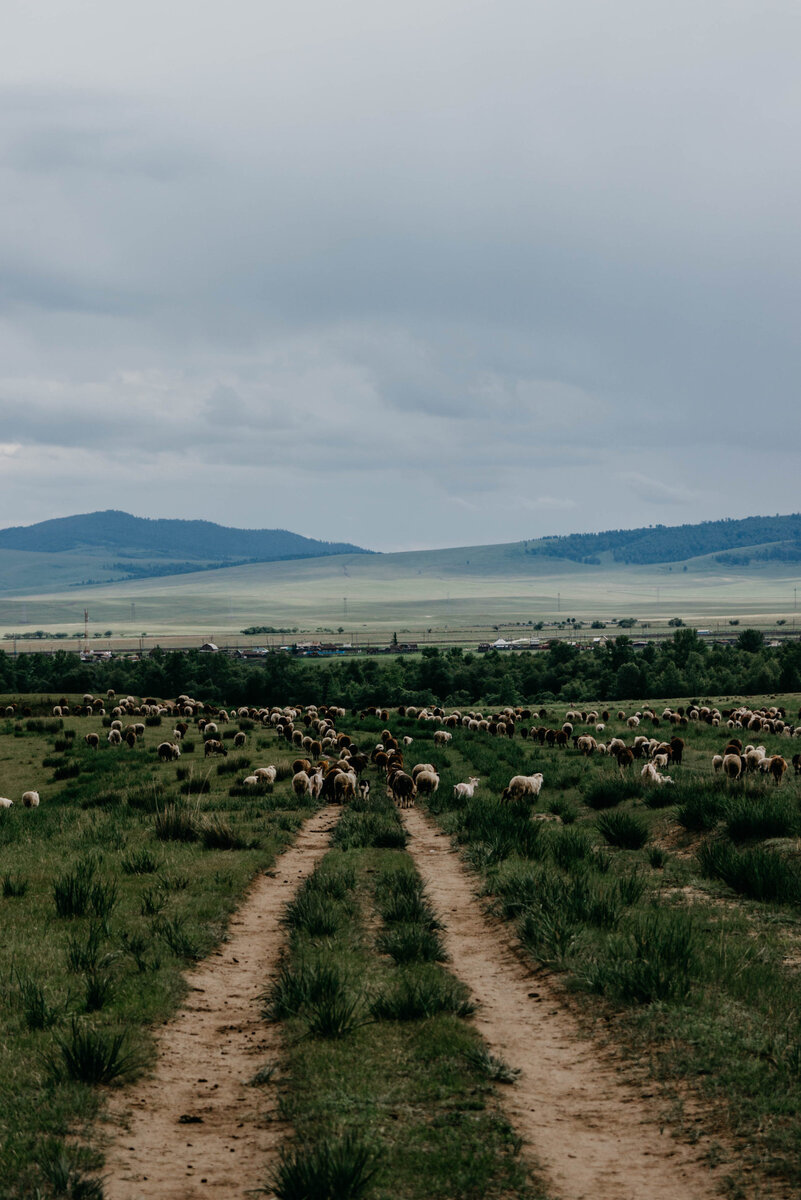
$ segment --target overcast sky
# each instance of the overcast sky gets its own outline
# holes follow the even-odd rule
[[[798,510],[801,472],[801,247],[800,243],[801,7],[796,0],[407,0],[402,5],[373,0],[232,0],[200,6],[196,0],[5,0],[0,51],[0,525],[14,525],[114,506],[141,516],[199,518],[245,527],[276,527],[385,550],[504,541],[547,534]]]

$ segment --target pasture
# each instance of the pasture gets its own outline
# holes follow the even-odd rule
[[[112,629],[115,638],[138,638],[145,631],[148,646],[182,638],[242,643],[241,630],[254,625],[313,634],[321,629],[357,644],[369,640],[388,640],[394,631],[403,639],[481,640],[488,632],[570,617],[586,623],[632,617],[659,627],[674,617],[717,632],[727,632],[730,619],[768,629],[779,619],[792,628],[797,616],[797,588],[801,579],[793,564],[752,564],[746,568],[724,567],[709,556],[675,564],[641,567],[610,563],[595,566],[524,555],[520,544],[376,555],[350,555],[250,565],[160,578],[81,586],[88,574],[70,576],[66,564],[59,588],[52,587],[53,570],[35,586],[21,585],[22,577],[12,571],[0,601],[0,634],[41,629],[81,636],[84,608],[90,611],[90,633]],[[291,637],[254,637],[255,644],[282,644]]]
[[[801,788],[791,766],[779,787],[758,772],[732,783],[713,770],[712,761],[734,730],[697,721],[669,725],[659,704],[636,732],[684,738],[683,762],[666,769],[674,783],[656,788],[641,782],[639,761],[623,773],[612,758],[521,737],[530,726],[562,727],[566,708],[550,703],[543,716],[519,717],[512,739],[456,725],[446,746],[433,741],[443,721],[396,713],[341,716],[335,724],[368,754],[385,728],[412,739],[405,762],[431,762],[441,781],[423,807],[443,832],[435,853],[464,856],[500,925],[509,930],[578,1032],[634,1080],[658,1124],[692,1148],[713,1187],[732,1197],[789,1197],[801,1187],[797,1155],[801,1118]],[[0,725],[0,791],[16,803],[0,813],[0,886],[5,938],[0,949],[3,1013],[0,1197],[102,1195],[106,1097],[153,1067],[153,1032],[184,999],[186,970],[218,946],[253,877],[265,874],[317,805],[290,787],[294,749],[249,714],[221,727],[228,757],[205,759],[201,731],[192,718],[177,762],[159,762],[155,747],[172,734],[173,718],[142,717],[146,736],[132,747],[108,745],[108,715],[52,717],[47,697],[25,697]],[[345,1162],[355,1196],[548,1196],[535,1139],[522,1136],[510,1114],[519,1062],[500,1063],[481,1043],[458,959],[444,962],[439,932],[447,933],[448,913],[434,910],[409,855],[408,822],[385,800],[380,772],[372,764],[363,772],[373,793],[338,810],[330,848],[287,909],[281,968],[264,981],[263,1018],[280,1036],[275,1058],[264,1063],[253,1086],[276,1093],[283,1151],[260,1179],[280,1196],[300,1195],[298,1180]],[[545,784],[534,802],[500,802],[512,775],[542,772]],[[790,760],[801,738],[736,730],[740,736]],[[279,767],[277,783],[247,789],[242,778],[262,762]],[[634,738],[615,705],[597,738]],[[452,787],[472,776],[481,780],[473,797],[455,798]],[[18,797],[31,786],[41,793],[40,807],[23,810]],[[770,698],[796,720],[798,696]],[[231,740],[241,726],[247,745],[235,752]],[[83,741],[92,730],[102,737],[97,751]],[[593,730],[578,715],[573,732]]]

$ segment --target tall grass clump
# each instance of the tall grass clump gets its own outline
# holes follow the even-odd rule
[[[72,1018],[69,1034],[55,1039],[56,1048],[60,1053],[61,1059],[51,1059],[51,1065],[56,1075],[89,1084],[109,1083],[131,1071],[137,1063],[131,1052],[124,1051],[126,1036],[125,1032],[115,1034],[97,1029]]]
[[[312,1145],[302,1145],[282,1154],[275,1176],[268,1186],[278,1200],[357,1200],[365,1194],[378,1169],[378,1152],[350,1133],[341,1138],[324,1139]]]
[[[400,1021],[425,1019],[443,1013],[450,1013],[463,1018],[474,1014],[475,1005],[469,998],[466,988],[462,983],[435,968],[427,969],[420,967],[411,972],[403,971],[397,980],[373,999],[370,1008],[373,1018]]]
[[[64,918],[79,917],[85,915],[90,905],[94,880],[95,862],[91,859],[85,859],[77,863],[75,867],[58,877],[53,884],[53,896],[57,915]]]
[[[714,782],[676,786],[673,790],[673,800],[678,806],[676,817],[679,824],[689,832],[706,832],[714,829],[724,814],[727,800],[726,794],[719,784]]]
[[[356,811],[351,806],[345,812],[335,828],[332,840],[332,844],[343,850],[371,847],[375,848],[404,849],[409,838],[401,824],[397,814],[392,806],[388,808],[363,812]]]
[[[648,829],[644,822],[634,814],[622,811],[610,812],[603,813],[598,822],[599,831],[607,843],[619,848],[635,850],[640,849],[645,845],[648,839]]]
[[[195,815],[187,808],[175,805],[168,805],[155,815],[153,827],[156,837],[161,841],[196,842],[200,836]]]
[[[727,804],[725,812],[727,834],[733,841],[740,842],[760,839],[794,837],[799,831],[799,814],[797,804],[788,797],[769,793],[765,796],[757,797],[745,795],[733,796]]]
[[[601,810],[614,807],[628,799],[640,799],[643,794],[643,788],[640,782],[634,779],[628,779],[621,776],[616,778],[590,782],[583,793],[582,798],[586,805],[595,810]]]
[[[698,932],[689,913],[679,910],[655,909],[635,917],[629,931],[612,936],[607,944],[606,953],[597,957],[586,966],[579,977],[586,987],[627,1004],[648,1004],[656,1001],[677,1002],[686,998],[699,973],[700,947]]]
[[[17,972],[15,976],[16,980],[16,1000],[22,1013],[26,1028],[33,1030],[41,1030],[49,1028],[58,1020],[61,1007],[50,1003],[42,986],[34,979],[27,975],[22,975]]]
[[[436,931],[421,925],[403,923],[384,931],[378,936],[377,945],[380,952],[392,958],[395,963],[400,965],[416,962],[440,962],[445,960],[446,956],[441,938]]]
[[[756,900],[792,904],[801,903],[801,863],[767,847],[756,846],[739,849],[727,840],[721,838],[704,841],[698,849],[699,866],[707,877],[720,879],[737,892]]]

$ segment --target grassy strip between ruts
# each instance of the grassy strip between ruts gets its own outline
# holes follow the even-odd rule
[[[268,1187],[281,1200],[369,1197],[373,1200],[541,1196],[520,1156],[520,1143],[500,1108],[494,1080],[511,1083],[515,1072],[487,1053],[474,1027],[464,1019],[473,1010],[467,992],[440,962],[443,956],[436,915],[430,910],[414,867],[403,848],[406,838],[393,808],[384,798],[357,802],[344,813],[334,836],[334,846],[288,908],[286,917],[289,939],[284,961],[265,995],[265,1017],[285,1023],[285,1059],[281,1066],[281,1111],[296,1133]]]
[[[800,828],[796,786],[777,799],[776,789],[757,780],[733,791],[712,774],[708,759],[721,741],[721,730],[692,729],[693,740],[709,754],[689,754],[690,767],[673,768],[677,786],[648,792],[636,778],[623,780],[609,759],[584,760],[576,753],[479,738],[459,728],[445,751],[430,744],[431,733],[397,718],[392,731],[414,734],[417,756],[442,768],[441,785],[427,807],[445,829],[458,840],[500,913],[514,925],[533,960],[555,971],[575,995],[576,1010],[598,1035],[618,1047],[662,1085],[662,1099],[673,1129],[692,1141],[704,1132],[730,1196],[754,1195],[751,1171],[761,1176],[760,1195],[797,1196],[801,1183],[798,1148],[801,1114],[801,983],[796,965],[801,935],[797,882],[801,874],[798,858],[775,844],[775,835]],[[501,806],[498,795],[512,772],[544,771],[546,783],[535,807],[541,815],[563,813],[562,822],[532,821],[529,805]],[[455,802],[451,785],[479,773],[483,782],[473,801]],[[774,839],[737,846],[734,835]],[[600,812],[598,787],[610,792]]]
[[[177,765],[158,762],[155,745],[164,738],[157,728],[133,749],[110,747],[99,718],[84,718],[79,729],[100,733],[100,749],[90,749],[65,721],[0,724],[0,792],[13,797],[35,784],[42,795],[38,809],[4,808],[0,819],[0,1003],[5,1034],[0,1043],[0,1199],[79,1197],[94,1200],[102,1195],[102,1182],[86,1173],[102,1167],[90,1125],[102,1102],[102,1088],[131,1076],[152,1054],[149,1028],[165,1020],[181,1001],[185,968],[218,943],[253,874],[270,866],[306,816],[286,779],[241,796],[230,778],[186,749]],[[258,731],[249,737],[248,761],[273,761],[285,770],[293,750],[278,743],[274,733]],[[58,768],[65,758],[72,767],[66,777]]]

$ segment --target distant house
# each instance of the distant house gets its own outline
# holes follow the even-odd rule
[[[511,648],[511,643],[505,639],[499,637],[496,641],[492,643],[492,647],[496,649],[507,649]]]
[[[211,642],[208,642],[201,645],[200,650],[202,652],[219,652],[219,647],[215,644]]]

